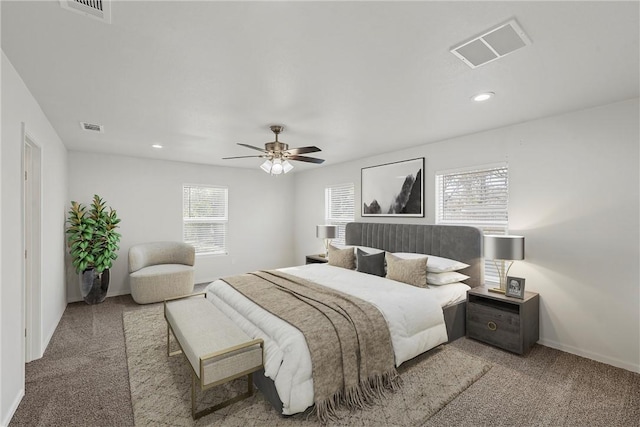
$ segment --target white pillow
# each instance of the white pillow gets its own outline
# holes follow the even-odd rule
[[[353,246],[340,244],[332,242],[331,241],[330,245],[338,249],[354,248]],[[355,252],[355,249],[354,250]]]
[[[469,267],[469,265],[464,263],[446,258],[430,255],[411,253],[394,253],[395,256],[404,259],[414,259],[428,256],[427,267],[427,271],[434,273],[450,272],[460,270]]]
[[[427,272],[427,283],[431,285],[445,285],[453,283],[460,282],[469,278],[469,276],[457,272],[453,272],[433,273]]]
[[[384,252],[384,250],[379,249],[370,247],[358,246],[345,245],[331,242],[331,245],[338,249],[354,248],[354,254],[356,253],[356,249],[358,248],[362,250],[368,254],[376,254]]]
[[[367,253],[368,254],[376,254],[380,253],[385,252],[384,250],[376,248],[368,247],[359,246],[355,247],[358,248]]]

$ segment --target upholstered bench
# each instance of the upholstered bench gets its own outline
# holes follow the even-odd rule
[[[185,355],[192,369],[192,384],[191,388],[192,406],[192,417],[196,419],[248,397],[253,394],[253,373],[263,367],[263,339],[253,340],[212,304],[206,298],[206,293],[164,300],[164,315],[167,322],[167,355],[171,356],[182,353]],[[248,375],[248,392],[197,412],[196,390],[198,383],[201,391],[240,377]],[[171,352],[171,333],[175,338],[181,350]]]

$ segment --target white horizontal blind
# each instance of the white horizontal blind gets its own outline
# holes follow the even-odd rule
[[[196,254],[227,254],[226,241],[228,215],[228,189],[224,187],[195,185],[183,185],[183,240],[196,248]]]
[[[339,244],[345,244],[345,227],[348,222],[353,222],[355,217],[354,200],[354,183],[345,184],[326,187],[325,194],[325,209],[326,207],[325,217],[327,224],[334,225],[338,227],[337,237],[333,241]]]
[[[437,195],[436,208],[436,224],[450,224],[475,226],[483,230],[484,234],[506,234],[508,229],[508,166],[503,166],[459,172],[436,174],[436,191]],[[497,271],[493,260],[485,260],[485,281],[499,282]]]

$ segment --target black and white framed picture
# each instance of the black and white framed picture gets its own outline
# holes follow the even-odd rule
[[[519,298],[520,299],[524,299],[525,290],[525,279],[523,278],[515,277],[511,276],[507,276],[506,285],[505,295],[511,297]]]
[[[361,189],[362,217],[381,216],[406,217],[424,217],[424,157],[409,160],[362,168],[361,173]]]

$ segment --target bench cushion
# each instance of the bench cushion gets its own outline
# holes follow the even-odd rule
[[[203,297],[195,297],[166,302],[166,317],[171,326],[174,334],[197,376],[200,377],[200,358],[248,342],[251,338],[214,306]],[[246,371],[258,369],[262,364],[262,348],[257,345],[245,348],[204,361],[204,374],[201,383],[205,386]]]

